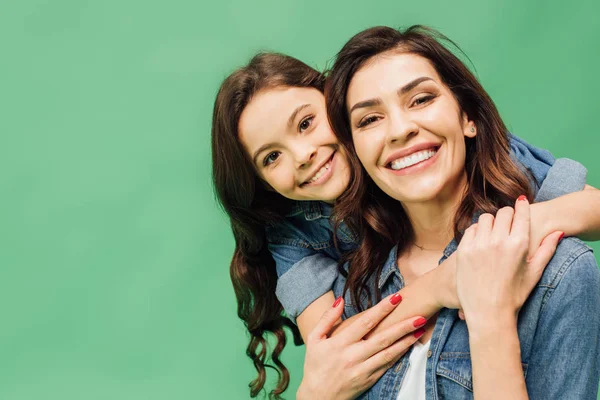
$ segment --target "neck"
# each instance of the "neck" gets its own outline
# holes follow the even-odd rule
[[[454,235],[453,224],[455,215],[467,186],[466,173],[461,176],[457,185],[450,185],[434,198],[429,200],[417,202],[403,202],[402,205],[406,212],[411,222],[415,235],[414,243],[423,248],[442,251],[452,239]]]

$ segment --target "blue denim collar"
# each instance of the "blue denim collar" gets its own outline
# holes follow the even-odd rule
[[[324,217],[330,217],[333,210],[333,206],[327,203],[319,201],[295,201],[290,212],[285,216],[295,216],[303,213],[305,220],[310,221],[318,219]]]

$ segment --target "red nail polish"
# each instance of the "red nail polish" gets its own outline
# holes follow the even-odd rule
[[[335,301],[332,306],[333,308],[337,307],[340,303],[342,299],[341,295],[340,297],[338,297]]]
[[[422,328],[421,328],[417,330],[413,333],[414,337],[418,339],[419,338],[425,333],[425,330]]]
[[[558,240],[560,242],[561,241],[565,234],[564,232],[561,232],[561,234]]]
[[[519,196],[517,200],[520,201],[526,200],[528,198],[524,195],[520,195],[522,196]]]
[[[389,300],[392,305],[396,305],[402,301],[402,297],[399,293],[395,293]]]
[[[413,322],[414,327],[420,327],[425,325],[427,321],[425,318],[421,317],[419,318]]]

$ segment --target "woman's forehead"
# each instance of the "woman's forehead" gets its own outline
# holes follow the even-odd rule
[[[394,51],[381,54],[372,58],[356,72],[351,81],[348,90],[348,103],[352,98],[356,101],[360,100],[359,97],[366,96],[384,88],[388,89],[392,86],[399,88],[419,77],[429,77],[434,81],[440,83],[439,75],[429,60],[417,54]]]

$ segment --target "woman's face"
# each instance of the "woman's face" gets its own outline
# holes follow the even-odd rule
[[[427,59],[414,54],[389,52],[382,54],[368,61],[353,77],[348,88],[347,103],[353,139],[357,155],[367,172],[378,186],[391,197],[403,202],[422,202],[454,195],[459,188],[464,175],[465,155],[465,136],[472,137],[476,134],[474,125],[461,111],[459,105],[450,90],[442,81],[434,68]]]
[[[271,188],[285,197],[296,200],[318,200],[332,202],[340,196],[348,185],[350,172],[347,159],[328,123],[324,95],[314,88],[281,87],[261,91],[254,96],[241,115],[239,123],[239,136],[259,175]]]

